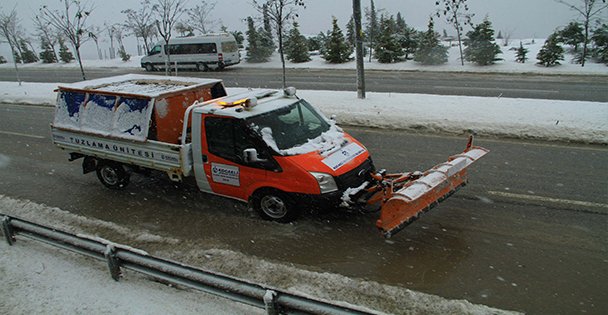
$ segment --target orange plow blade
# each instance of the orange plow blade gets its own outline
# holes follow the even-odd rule
[[[437,165],[424,173],[422,176],[415,180],[409,182],[399,189],[386,196],[380,211],[380,216],[376,224],[385,237],[388,238],[395,234],[410,223],[417,219],[419,215],[429,210],[448,197],[461,187],[467,184],[467,167],[490,151],[480,147],[469,147],[461,154],[450,157],[447,162]]]

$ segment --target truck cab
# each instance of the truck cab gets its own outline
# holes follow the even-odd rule
[[[198,106],[193,104],[192,119],[192,145],[194,172],[199,188],[204,191],[248,202],[266,219],[282,222],[288,222],[296,218],[300,210],[306,206],[335,206],[341,203],[342,196],[347,189],[358,187],[371,180],[368,175],[375,169],[366,148],[307,102],[295,96],[295,89],[289,88],[284,91],[263,90],[251,91],[210,101]]]

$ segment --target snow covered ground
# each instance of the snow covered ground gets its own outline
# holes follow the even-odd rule
[[[399,129],[416,132],[443,133],[461,135],[473,130],[483,136],[492,136],[516,138],[608,144],[608,103],[594,102],[544,100],[487,97],[442,96],[417,94],[383,93],[369,93],[366,100],[358,99],[355,92],[341,91],[320,91],[302,90],[297,93],[329,116],[337,115],[338,124],[345,125]],[[0,82],[0,102],[54,105],[56,97],[53,91],[58,85],[57,83],[23,83],[21,87],[15,82]],[[245,91],[245,88],[229,88],[229,94]]]
[[[0,314],[20,314],[33,313],[58,314],[63,313],[187,314],[264,314],[261,310],[195,291],[161,284],[129,270],[119,283],[112,280],[105,262],[90,258],[19,237],[15,245],[10,247],[2,238],[0,245],[0,274],[4,282],[0,289]],[[150,247],[163,248],[162,244],[171,249],[161,256],[172,259],[185,255],[180,261],[208,270],[246,279],[299,294],[321,298],[339,303],[346,303],[391,314],[484,314],[503,315],[515,313],[495,309],[463,300],[450,300],[400,287],[385,285],[374,282],[349,278],[335,274],[307,271],[294,266],[271,262],[229,250],[199,248],[185,252],[180,240],[156,234],[150,231],[81,216],[59,209],[23,200],[14,199],[0,194],[0,212],[49,225],[69,232],[106,237],[111,234],[114,241],[118,239],[131,243],[143,243]]]
[[[443,65],[433,66],[424,66],[412,61],[384,64],[379,63],[374,59],[370,62],[368,57],[365,58],[365,69],[390,70],[451,72],[516,73],[559,74],[586,75],[590,74],[601,75],[608,75],[608,69],[607,65],[591,62],[587,63],[584,68],[577,64],[572,64],[573,55],[567,52],[561,65],[548,68],[536,65],[536,56],[544,44],[544,39],[515,39],[510,41],[508,46],[503,46],[503,40],[497,40],[503,53],[498,55],[502,60],[491,66],[477,66],[467,61],[462,67],[458,47],[452,45],[449,49],[449,62]],[[299,69],[303,68],[314,69],[355,69],[357,64],[353,61],[342,64],[330,64],[318,55],[313,55],[311,61],[303,63],[295,63],[287,62],[287,67]],[[119,59],[105,60],[83,60],[84,68],[140,68],[140,62],[141,56],[132,56],[131,60],[125,62]],[[244,61],[246,53],[244,50],[240,52],[243,60],[240,64],[231,67],[262,68],[281,68],[280,56],[275,53],[269,62],[261,63],[248,63]],[[56,68],[78,68],[78,63],[74,61],[70,63],[44,64],[40,62],[22,65],[18,66],[25,68],[37,67]],[[529,60],[523,64],[515,62],[515,48],[519,47],[520,41],[529,51],[528,55]],[[10,69],[14,67],[13,63],[0,64],[0,68]],[[449,45],[446,41],[445,45]]]

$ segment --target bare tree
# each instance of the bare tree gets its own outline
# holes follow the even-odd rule
[[[40,18],[53,27],[65,37],[72,45],[76,53],[77,60],[78,60],[83,80],[86,80],[86,78],[81,58],[80,51],[81,46],[88,40],[92,38],[91,33],[87,30],[87,26],[86,22],[93,9],[89,4],[82,3],[78,0],[59,0],[64,3],[64,8],[62,11],[56,10],[51,10],[47,5],[43,5],[40,11]]]
[[[172,33],[173,28],[183,13],[186,0],[156,0],[156,3],[153,7],[154,14],[156,18],[155,22],[158,32],[165,42],[166,55],[165,66],[165,74],[169,76],[170,54],[169,43]]]
[[[197,5],[193,8],[187,10],[188,20],[189,26],[198,31],[204,34],[210,31],[209,25],[214,22],[209,18],[216,5],[216,2],[212,2],[202,1],[201,4]]]
[[[99,46],[99,40],[100,36],[104,31],[101,27],[97,26],[94,26],[90,28],[90,30],[89,35],[94,42],[96,46],[99,60],[103,60],[103,57],[102,52]]]
[[[285,27],[288,20],[297,17],[296,7],[300,6],[304,7],[304,0],[253,0],[252,4],[257,11],[262,14],[266,13],[278,37],[279,51],[282,64],[282,81],[283,87],[286,87],[286,76],[283,40]]]
[[[155,32],[154,27],[152,7],[149,0],[140,1],[139,10],[128,9],[120,12],[127,16],[125,23],[126,28],[132,31],[136,39],[142,38],[143,40],[145,52],[149,52],[151,42]]]
[[[116,27],[114,24],[110,25],[106,23],[104,23],[105,29],[107,33],[110,40],[109,56],[110,60],[115,58],[115,54],[116,52],[114,46],[114,41],[116,33]]]
[[[7,14],[0,12],[0,37],[8,42],[11,49],[11,53],[13,54],[13,58],[17,81],[18,81],[20,86],[21,83],[18,66],[17,65],[17,59],[14,57],[17,53],[16,49],[18,48],[19,44],[18,38],[19,38],[21,30],[20,29],[20,22],[17,16],[15,8],[13,8],[11,12]]]
[[[55,48],[55,46],[58,42],[59,35],[47,24],[42,21],[39,16],[35,16],[33,20],[35,27],[37,31],[37,36],[44,39],[48,44],[50,49],[55,56],[56,60],[59,60],[59,57]]]
[[[564,0],[555,0],[559,3],[568,6],[572,10],[578,13],[582,19],[582,23],[584,27],[584,36],[583,49],[581,59],[581,64],[583,68],[587,58],[589,54],[589,50],[588,45],[590,42],[589,33],[590,29],[590,25],[595,18],[604,10],[608,8],[608,4],[606,4],[606,0],[572,0],[568,1]],[[578,2],[578,4],[573,4],[570,2]]]
[[[436,0],[436,6],[443,7],[438,9],[436,13],[437,17],[445,16],[447,21],[456,31],[459,48],[461,63],[464,67],[464,59],[462,45],[462,34],[465,25],[472,25],[471,20],[474,14],[467,13],[469,9],[467,4],[467,0]]]

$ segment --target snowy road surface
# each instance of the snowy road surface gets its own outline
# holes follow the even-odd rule
[[[11,197],[59,207],[72,213],[146,231],[142,237],[118,234],[113,230],[89,227],[88,233],[139,247],[160,256],[197,264],[209,254],[218,255],[227,249],[273,262],[362,279],[502,308],[536,313],[599,314],[608,307],[601,294],[607,290],[606,227],[608,223],[607,191],[608,151],[604,146],[595,146],[496,140],[480,137],[479,144],[491,149],[492,153],[478,162],[471,174],[471,183],[439,207],[424,216],[388,242],[379,237],[373,225],[376,215],[351,213],[307,214],[295,224],[283,225],[263,221],[238,202],[200,193],[191,182],[176,186],[160,174],[151,178],[135,176],[128,190],[121,192],[106,190],[92,173],[83,177],[79,163],[67,163],[67,154],[51,146],[48,124],[53,111],[49,107],[2,105],[0,119],[0,149],[0,191]],[[413,135],[407,132],[359,128],[347,128],[353,135],[367,145],[379,166],[391,171],[424,169],[444,160],[450,154],[462,151],[465,138]],[[241,257],[224,256],[217,268],[232,274],[288,288],[300,279],[275,273],[257,273],[253,263],[240,264]]]

